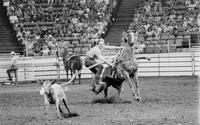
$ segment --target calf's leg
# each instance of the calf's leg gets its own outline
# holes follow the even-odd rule
[[[60,118],[60,107],[59,109],[60,106],[59,101],[60,100],[56,99],[56,106],[58,118]]]
[[[63,99],[63,102],[65,106],[68,111],[69,115],[71,113],[67,105],[67,100],[65,99]]]

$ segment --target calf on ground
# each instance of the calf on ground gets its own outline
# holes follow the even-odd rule
[[[56,106],[58,118],[60,118],[60,114],[62,113],[63,115],[63,112],[60,106],[60,103],[63,102],[64,104],[64,105],[68,111],[69,115],[71,113],[67,105],[67,101],[66,96],[64,90],[61,85],[57,84],[56,81],[51,82],[50,80],[41,81],[40,79],[40,83],[42,84],[42,87],[40,91],[40,94],[43,95],[44,99],[45,107],[45,115],[47,114],[49,106],[49,104],[56,104]]]

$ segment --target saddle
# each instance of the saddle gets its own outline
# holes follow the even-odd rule
[[[121,85],[124,80],[125,80],[118,71],[116,67],[113,68],[112,66],[108,66],[108,68],[107,66],[103,74],[102,79],[103,82],[107,82],[109,84],[113,85],[114,84]]]

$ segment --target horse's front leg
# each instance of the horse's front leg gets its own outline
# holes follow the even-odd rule
[[[79,80],[79,84],[81,84],[81,70],[79,70],[78,73]]]
[[[136,96],[137,94],[136,99],[137,101],[141,101],[140,93],[139,84],[138,76],[138,72],[136,72],[134,77],[132,78],[130,78],[134,81],[136,88]]]
[[[68,72],[68,68],[65,68],[66,71],[66,75],[68,81],[68,74],[69,76]]]
[[[119,100],[120,96],[122,89],[122,85],[121,85],[117,88],[118,92],[117,97]]]
[[[123,71],[121,72],[123,76],[128,84],[131,90],[133,96],[137,99],[137,95],[135,93],[133,82],[129,76],[129,73],[127,71]]]
[[[78,75],[79,79],[79,84],[81,84],[81,73]]]
[[[76,71],[71,69],[71,77],[72,79],[74,74],[75,75]],[[75,76],[73,80],[72,83],[75,84],[76,76]]]
[[[107,98],[108,96],[108,84],[106,82],[104,85],[104,98]]]

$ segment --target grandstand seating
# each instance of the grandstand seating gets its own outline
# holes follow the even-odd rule
[[[169,1],[163,1],[159,2],[155,0],[149,1],[151,0],[140,0],[138,7],[134,10],[136,10],[134,16],[132,20],[133,20],[127,28],[130,30],[134,27],[138,29],[139,35],[143,36],[147,36],[144,39],[143,43],[146,45],[144,53],[150,53],[155,52],[153,53],[163,52],[161,53],[168,52],[178,52],[191,50],[187,48],[189,48],[199,46],[200,41],[199,37],[197,37],[200,31],[198,29],[197,22],[195,22],[200,9],[200,2],[197,0],[194,1],[196,5],[194,7],[190,7],[192,6],[184,4],[185,0],[181,1],[182,4],[176,4],[177,1],[170,1],[174,3],[169,5]],[[153,36],[146,35],[139,32],[139,28],[147,26],[146,24],[147,24],[153,29],[157,27],[161,27],[162,31],[157,39]],[[147,5],[149,5],[150,9],[148,9]],[[163,28],[162,25],[166,25]],[[189,20],[194,20],[193,22]],[[176,29],[178,30],[174,30],[174,28]],[[183,25],[186,24],[188,25]]]
[[[60,3],[58,2],[50,3],[46,0],[31,0],[27,2],[25,1],[10,1],[8,6],[4,5],[4,9],[7,8],[7,16],[9,17],[14,14],[18,16],[18,20],[14,23],[10,20],[17,34],[18,44],[23,47],[28,45],[28,55],[34,55],[35,51],[33,44],[42,41],[40,49],[42,50],[46,45],[50,50],[50,54],[56,54],[57,47],[62,52],[65,47],[70,51],[79,54],[84,54],[94,43],[98,39],[103,36],[109,45],[120,45],[121,39],[121,33],[125,28],[132,29],[133,27],[139,30],[141,27],[145,27],[149,24],[154,34],[149,36],[145,33],[139,33],[140,41],[142,41],[145,45],[144,53],[158,53],[187,51],[189,47],[199,46],[199,35],[192,35],[199,33],[198,28],[194,22],[190,23],[190,25],[181,25],[187,23],[183,22],[189,18],[183,16],[190,15],[189,19],[194,17],[196,16],[200,8],[199,6],[194,7],[183,5],[178,6],[176,3],[172,5],[165,1],[160,3],[155,0],[152,1],[148,0],[142,0],[138,1],[134,0],[112,0],[115,2],[109,5],[103,3],[99,4],[94,1],[90,1],[89,3],[80,3],[77,1],[72,1]],[[157,27],[162,27],[162,32],[157,35],[155,31]],[[56,42],[53,41],[49,42],[50,34],[52,35]],[[149,2],[151,8],[148,10],[145,4]],[[22,15],[20,16],[20,10],[22,11]],[[173,29],[177,29],[177,32]]]
[[[18,39],[24,41],[25,38],[32,39],[35,43],[41,39],[45,42],[48,37],[48,33],[54,36],[58,42],[61,49],[63,45],[59,42],[67,42],[67,46],[73,51],[79,52],[85,42],[81,43],[81,39],[87,38],[89,41],[85,44],[90,44],[90,46],[84,46],[87,47],[91,47],[95,39],[99,39],[103,35],[104,35],[110,22],[112,14],[116,8],[115,4],[111,2],[108,5],[106,2],[86,1],[86,3],[79,3],[79,1],[70,1],[61,3],[54,1],[56,3],[48,3],[48,1],[38,0],[32,0],[28,1],[9,1],[9,4],[4,4],[5,8],[7,9],[7,13],[8,17],[12,16],[12,15],[16,16],[16,12],[18,19],[14,21],[13,25],[17,33],[22,34]],[[35,39],[35,35],[41,35],[41,38]],[[95,36],[94,32],[101,34]],[[23,13],[20,15],[20,11]],[[117,4],[118,2],[114,0]],[[63,41],[60,39],[64,39]],[[45,43],[48,44],[48,42]]]

